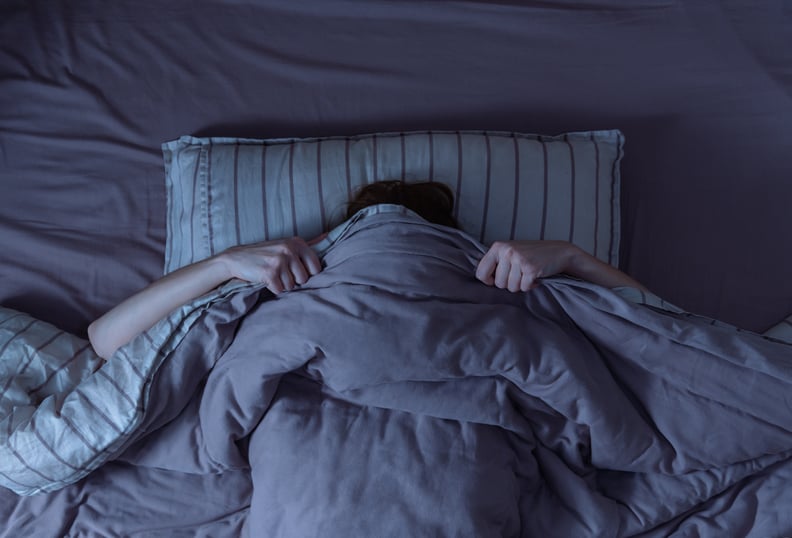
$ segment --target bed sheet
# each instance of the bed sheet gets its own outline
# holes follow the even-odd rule
[[[339,0],[309,2],[216,0],[158,2],[78,0],[10,0],[0,7],[0,302],[82,335],[91,320],[162,273],[165,232],[165,196],[160,144],[181,135],[269,137],[343,135],[367,132],[436,129],[483,129],[554,133],[605,128],[622,128],[627,140],[623,169],[623,268],[661,295],[684,308],[761,332],[792,312],[792,235],[787,231],[792,171],[792,6],[784,0],[683,2],[670,0],[607,1],[458,1],[406,2]]]

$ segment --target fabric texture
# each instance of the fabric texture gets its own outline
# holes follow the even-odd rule
[[[323,270],[300,288],[276,297],[248,285],[210,306],[153,374],[149,398],[137,431],[107,464],[62,490],[28,497],[4,497],[0,507],[3,537],[130,533],[158,536],[480,536],[722,536],[724,531],[753,538],[791,534],[792,472],[792,346],[703,319],[627,301],[611,290],[565,277],[546,279],[531,293],[513,293],[478,283],[472,271],[486,248],[464,232],[430,224],[400,206],[376,206],[342,226],[323,247]]]
[[[168,196],[168,232],[166,244],[165,273],[236,245],[297,235],[309,240],[343,218],[346,203],[360,186],[380,180],[435,181],[446,183],[455,194],[455,215],[461,228],[483,242],[512,239],[565,239],[617,267],[620,239],[620,162],[623,155],[623,136],[618,130],[572,133],[556,136],[484,131],[385,133],[348,137],[269,140],[183,137],[163,145]]]
[[[178,309],[118,351],[106,362],[95,354],[89,342],[22,313],[0,307],[0,485],[24,496],[59,489],[82,478],[112,457],[139,432],[143,419],[149,411],[149,392],[160,367],[212,301],[221,300],[244,284],[233,282]]]

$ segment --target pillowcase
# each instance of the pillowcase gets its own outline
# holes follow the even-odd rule
[[[41,491],[40,486],[59,482],[56,469],[61,469],[71,475],[78,466],[73,457],[74,451],[65,441],[69,435],[74,438],[84,434],[71,428],[71,415],[67,400],[79,399],[78,385],[92,375],[104,362],[94,352],[89,342],[21,312],[0,306],[0,429],[0,487],[8,488],[20,495],[29,495]],[[78,438],[77,442],[83,450],[87,445]],[[58,427],[72,432],[64,436]]]
[[[294,236],[308,240],[343,220],[346,204],[360,186],[380,180],[439,181],[449,186],[455,194],[455,215],[461,228],[483,243],[513,239],[566,239],[611,265],[618,266],[620,231],[619,190],[624,137],[619,130],[568,133],[558,136],[488,131],[439,131],[371,134],[345,137],[266,139],[182,137],[163,145],[168,203],[165,273],[213,255],[235,245]]]
[[[74,389],[80,381],[91,374],[103,361],[95,353],[89,342],[27,314],[0,306],[0,353],[4,357],[0,364],[0,422],[7,417],[15,406],[27,405],[31,400],[40,401],[49,396],[67,393]]]

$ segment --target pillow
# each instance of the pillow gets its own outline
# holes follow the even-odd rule
[[[38,492],[43,484],[60,483],[53,469],[61,468],[70,474],[77,467],[72,457],[73,452],[65,441],[70,436],[81,435],[80,431],[72,430],[65,436],[61,430],[72,427],[66,401],[78,398],[75,388],[103,364],[87,341],[21,312],[0,306],[0,407],[0,487],[10,489],[21,495],[28,495]],[[78,439],[82,449],[87,446]]]
[[[67,393],[75,388],[81,380],[90,375],[104,361],[96,355],[88,341],[63,331],[52,325],[24,313],[0,306],[0,355],[4,356],[0,364],[0,422],[10,415],[14,406],[27,405],[31,399],[39,401],[51,395]]]
[[[439,181],[448,185],[455,194],[456,216],[461,228],[483,243],[511,239],[567,239],[604,261],[617,267],[620,235],[619,193],[623,135],[617,130],[569,133],[557,136],[481,131],[382,133],[345,137],[290,139],[199,138],[186,136],[163,145],[168,203],[165,273],[240,244],[299,235],[308,240],[343,219],[346,203],[359,186],[380,180]]]
[[[166,402],[154,396],[174,383],[197,385],[202,376],[191,354],[185,354],[186,365],[174,352],[195,324],[204,319],[215,340],[221,336],[216,329],[235,320],[223,313],[214,321],[203,316],[207,309],[242,289],[253,291],[262,287],[233,280],[223,286],[180,307],[122,347],[107,362],[95,354],[89,342],[21,312],[0,306],[0,488],[7,488],[22,496],[57,490],[76,482],[118,455],[148,432],[171,419],[169,405],[181,410],[178,394]],[[259,295],[250,293],[240,295],[245,305],[237,305],[247,310]],[[184,376],[184,368],[191,368],[192,374]]]

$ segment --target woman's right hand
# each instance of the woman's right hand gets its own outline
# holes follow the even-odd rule
[[[230,248],[219,255],[218,259],[223,262],[232,276],[246,281],[265,284],[273,293],[277,294],[294,289],[296,285],[304,284],[310,277],[319,273],[322,269],[321,262],[316,254],[306,241],[298,237],[288,239],[278,240],[238,246]]]

